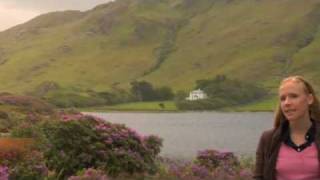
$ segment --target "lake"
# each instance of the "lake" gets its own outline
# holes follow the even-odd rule
[[[97,116],[111,122],[124,124],[129,127],[136,130],[142,134],[147,135],[153,134],[159,136],[164,139],[161,155],[167,157],[179,159],[190,159],[194,158],[199,150],[214,149],[224,151],[231,151],[239,155],[254,156],[258,141],[263,130],[272,128],[273,122],[273,113],[269,112],[198,112],[166,113],[114,112],[110,112],[106,113],[84,113]]]

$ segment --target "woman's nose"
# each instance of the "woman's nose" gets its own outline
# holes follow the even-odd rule
[[[291,102],[290,98],[286,98],[284,102],[285,105],[290,105],[291,103]]]

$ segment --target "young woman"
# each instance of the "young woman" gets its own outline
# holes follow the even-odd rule
[[[256,159],[256,168],[254,174],[254,178],[257,180],[320,180],[320,110],[319,101],[311,85],[300,76],[291,76],[282,81],[279,88],[279,106],[275,117],[274,128],[263,133],[260,139],[257,150]]]

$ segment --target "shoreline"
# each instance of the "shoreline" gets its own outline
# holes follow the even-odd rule
[[[120,112],[127,113],[125,112],[132,113],[190,113],[194,112],[195,113],[204,112],[208,112],[227,113],[232,113],[236,112],[239,113],[244,112],[242,113],[249,112],[253,112],[251,113],[258,112],[275,112],[272,110],[205,110],[201,111],[193,110],[155,110],[143,110],[125,109],[117,109],[119,110],[111,109],[113,110],[108,109],[104,110],[96,109],[91,110],[79,108],[74,108],[77,110],[81,112],[97,112],[104,113],[102,112],[108,113],[106,112],[118,113],[116,112],[122,113]]]

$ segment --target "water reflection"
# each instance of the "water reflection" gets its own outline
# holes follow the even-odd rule
[[[190,159],[195,157],[198,151],[210,148],[214,149],[231,151],[236,153],[238,155],[254,155],[258,140],[263,130],[271,128],[272,124],[273,113],[265,112],[224,113],[216,112],[197,112],[175,113],[139,113],[113,112],[111,113],[89,113],[97,116],[112,122],[125,124],[129,127],[137,130],[137,131],[147,135],[152,134],[158,135],[164,139],[164,145],[162,149],[161,155],[172,158],[177,158]]]

